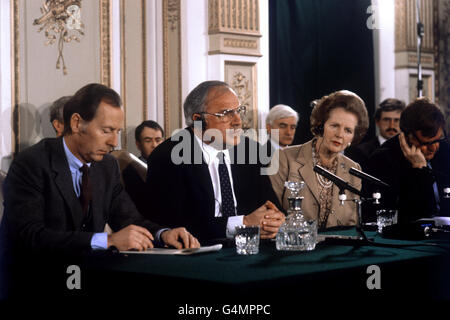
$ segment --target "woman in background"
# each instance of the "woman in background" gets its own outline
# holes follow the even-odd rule
[[[368,114],[363,100],[355,94],[345,90],[335,92],[327,96],[322,97],[316,104],[311,115],[311,131],[314,136],[312,140],[302,145],[292,146],[280,151],[279,156],[279,171],[271,177],[272,186],[284,210],[288,210],[288,199],[289,193],[284,186],[285,181],[305,181],[305,187],[300,191],[300,195],[304,197],[302,204],[302,211],[306,218],[317,220],[319,230],[331,227],[355,225],[357,221],[357,214],[355,202],[347,201],[341,206],[338,197],[340,189],[329,180],[313,171],[314,165],[319,165],[346,181],[356,188],[361,190],[361,180],[349,174],[349,170],[352,166],[360,171],[360,166],[356,163],[341,153],[353,143],[358,143],[364,136],[368,127]],[[347,199],[352,199],[357,196],[346,191]],[[277,161],[276,157],[271,161]]]

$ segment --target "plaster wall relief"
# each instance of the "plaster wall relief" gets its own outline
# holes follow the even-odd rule
[[[239,99],[241,105],[246,106],[247,113],[242,118],[242,125],[244,130],[253,129],[258,129],[258,118],[257,101],[256,63],[249,63],[226,61],[225,64],[225,80],[233,89],[236,93]]]
[[[262,56],[260,50],[259,0],[209,0],[208,5],[209,27],[208,31],[209,37],[209,55],[233,55],[234,59],[224,59],[224,81],[228,83],[234,90],[238,96],[241,104],[247,106],[247,111],[242,120],[244,129],[258,129],[258,89],[257,66],[258,59]],[[254,62],[249,62],[247,57],[253,57]]]
[[[62,96],[72,94],[87,83],[98,82],[109,84],[111,75],[110,54],[110,36],[109,31],[110,19],[109,0],[58,0],[43,0],[37,1],[11,0],[11,79],[12,97],[11,101],[13,152],[16,153],[46,137],[55,135],[49,121],[49,108],[52,102]]]

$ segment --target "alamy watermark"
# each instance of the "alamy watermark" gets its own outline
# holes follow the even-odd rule
[[[367,8],[366,13],[370,14],[370,15],[366,21],[366,25],[368,29],[373,30],[377,30],[381,29],[380,24],[380,18],[379,9],[378,5],[374,4],[372,4]]]
[[[381,289],[381,270],[379,266],[377,265],[371,265],[367,267],[366,273],[371,275],[367,278],[366,285],[369,290],[380,289]]]
[[[194,131],[202,133],[202,140],[204,144],[208,144],[220,150],[224,145],[228,145],[231,153],[231,164],[262,164],[260,175],[272,175],[278,172],[279,164],[278,150],[273,149],[267,144],[262,145],[250,140],[258,140],[262,141],[267,135],[265,128],[257,130],[253,129],[246,130],[245,132],[241,129],[227,129],[225,132],[225,138],[221,130],[215,129],[210,129],[202,131],[201,121],[194,121]],[[198,148],[193,146],[198,142],[192,140],[196,140],[188,130],[182,130],[174,131],[170,140],[178,142],[171,151],[171,162],[177,165],[186,164],[201,164],[204,162],[203,155],[203,145]],[[279,134],[278,129],[271,130],[271,140],[278,141]],[[246,136],[251,139],[243,141],[244,136]]]
[[[81,288],[81,270],[79,266],[75,265],[71,265],[67,267],[66,273],[70,275],[67,279],[66,281],[66,285],[69,290],[73,290],[75,289],[80,290]]]

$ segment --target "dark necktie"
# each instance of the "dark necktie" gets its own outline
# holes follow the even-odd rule
[[[433,186],[433,191],[435,199],[436,206],[435,211],[436,209],[436,214],[440,212],[440,199],[438,190],[437,183],[438,182],[434,181]],[[427,166],[432,170],[432,167],[430,162],[427,162]]]
[[[218,169],[219,173],[221,191],[222,203],[221,209],[222,217],[227,217],[235,215],[235,209],[232,191],[228,170],[226,164],[225,165],[224,152],[218,153],[219,163]]]
[[[79,169],[82,173],[82,180],[81,189],[80,200],[82,207],[82,208],[85,218],[88,214],[89,206],[91,199],[92,195],[91,194],[91,185],[89,175],[89,167],[85,164]]]

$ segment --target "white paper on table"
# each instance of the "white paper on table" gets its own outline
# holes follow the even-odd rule
[[[216,244],[218,245],[200,247],[200,248],[173,249],[167,248],[150,248],[145,251],[120,251],[120,253],[125,254],[148,254],[171,255],[189,255],[201,253],[218,251],[222,249],[222,244]]]

